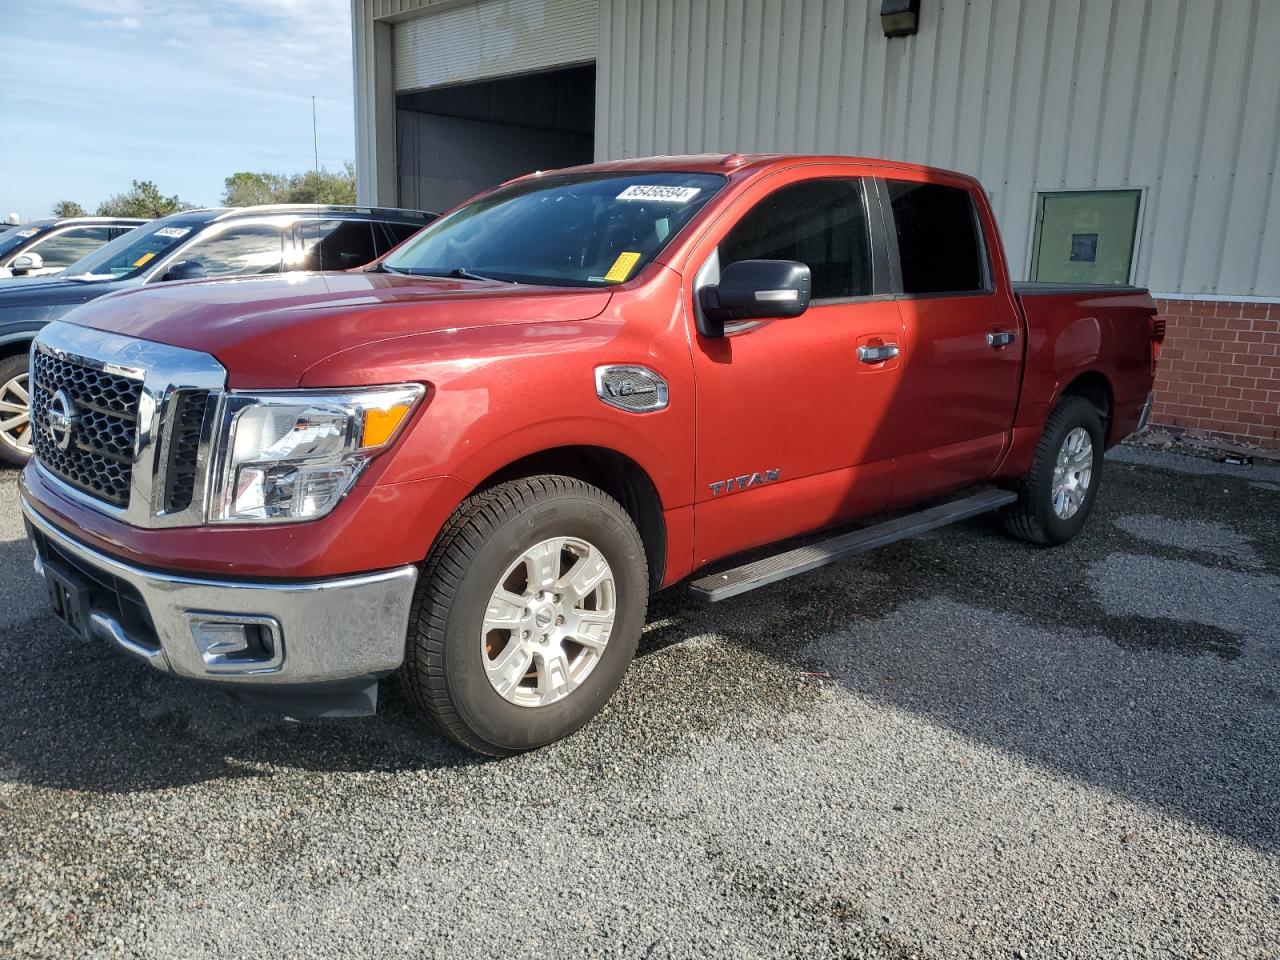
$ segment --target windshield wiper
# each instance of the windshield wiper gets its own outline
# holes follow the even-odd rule
[[[457,278],[481,281],[498,282],[516,284],[517,281],[483,275],[472,271],[465,267],[460,266],[453,269],[446,275],[452,278]]]

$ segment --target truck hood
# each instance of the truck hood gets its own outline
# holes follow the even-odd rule
[[[611,296],[608,290],[541,287],[492,282],[402,276],[376,272],[289,274],[274,277],[168,283],[97,300],[79,309],[67,318],[71,323],[212,354],[228,371],[229,386],[243,388],[284,388],[297,386],[308,368],[337,352],[382,340],[487,325],[590,319],[603,311]]]

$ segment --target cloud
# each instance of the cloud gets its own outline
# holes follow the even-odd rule
[[[139,30],[142,26],[142,21],[135,17],[131,16],[125,16],[120,18],[99,20],[95,25],[111,29]]]

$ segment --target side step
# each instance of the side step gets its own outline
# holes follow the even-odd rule
[[[1018,495],[1011,491],[989,488],[970,495],[819,542],[803,546],[698,579],[689,586],[694,597],[708,602],[718,602],[752,590],[927,531],[1003,507],[1015,501]]]

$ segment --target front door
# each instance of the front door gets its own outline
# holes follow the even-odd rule
[[[891,506],[906,506],[932,496],[984,481],[996,467],[1010,435],[1019,390],[1024,348],[1019,309],[990,261],[996,245],[984,242],[984,236],[994,236],[992,224],[984,224],[970,192],[958,185],[925,181],[923,173],[920,180],[889,180],[882,194],[893,229],[900,268],[898,305],[903,326],[901,383],[895,400],[894,481]]]
[[[885,417],[903,371],[897,359],[860,363],[858,347],[897,343],[901,333],[901,318],[891,297],[877,296],[864,183],[845,165],[784,172],[761,182],[741,198],[691,260],[697,274],[692,287],[716,282],[723,266],[744,259],[792,260],[807,263],[813,276],[812,305],[802,316],[730,326],[724,338],[695,337],[693,349],[697,390],[695,522],[696,564],[883,509],[890,489],[892,426]],[[696,294],[687,305],[696,310]]]

